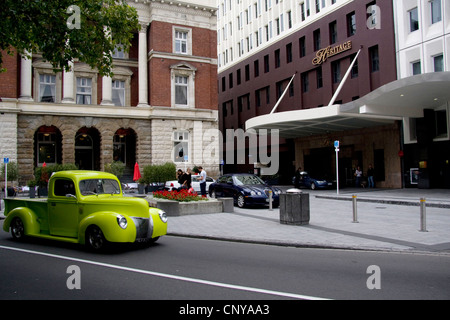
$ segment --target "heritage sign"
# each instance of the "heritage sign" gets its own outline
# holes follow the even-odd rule
[[[352,41],[348,41],[344,43],[333,47],[334,46],[329,46],[326,48],[317,51],[316,56],[312,61],[313,65],[320,65],[324,63],[328,58],[336,55],[349,50],[352,49]]]

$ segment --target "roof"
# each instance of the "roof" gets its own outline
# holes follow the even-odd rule
[[[423,117],[423,110],[429,108],[437,108],[450,101],[450,72],[440,72],[418,75],[398,80],[385,85],[373,91],[360,99],[345,104],[309,109],[297,110],[264,115],[249,119],[246,123],[246,130],[253,129],[257,130],[264,129],[278,129],[280,137],[287,138],[294,138],[328,133],[332,132],[364,128],[382,125],[391,124],[406,117]]]

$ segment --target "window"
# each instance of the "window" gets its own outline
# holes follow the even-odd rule
[[[59,196],[66,197],[67,194],[76,195],[74,184],[72,180],[58,179],[56,181],[55,179],[54,190],[54,194],[55,196]]]
[[[379,53],[378,46],[375,46],[370,48],[369,49],[370,62],[371,72],[376,72],[380,70]]]
[[[187,54],[187,42],[188,32],[179,31],[175,31],[175,51],[176,53]]]
[[[331,63],[332,73],[332,79],[333,83],[337,83],[340,82],[341,78],[340,63],[340,61],[335,61]]]
[[[356,17],[355,12],[353,12],[347,15],[347,32],[349,37],[355,35],[356,33]]]
[[[189,132],[187,131],[175,131],[173,135],[173,161],[176,163],[183,162],[187,161],[189,153]]]
[[[264,58],[264,72],[267,73],[268,73],[270,69],[269,62],[269,55],[265,55]]]
[[[434,66],[434,72],[443,72],[444,70],[444,63],[443,56],[442,54],[434,57],[433,56]]]
[[[411,62],[412,68],[412,74],[414,75],[418,75],[422,73],[421,68],[421,61]]]
[[[53,103],[56,102],[56,76],[54,75],[42,74],[39,77],[39,101],[42,102],[49,102]]]
[[[303,93],[305,93],[309,91],[309,80],[308,73],[306,72],[301,74],[302,90]]]
[[[292,43],[290,43],[286,45],[286,61],[287,63],[291,63],[292,61]]]
[[[337,23],[338,22],[334,21],[333,22],[329,24],[330,42],[330,44],[333,44],[337,42]]]
[[[175,104],[178,105],[187,105],[188,103],[188,77],[182,76],[176,76],[175,79]],[[224,85],[225,81],[223,81]]]
[[[280,66],[280,49],[276,49],[278,50],[275,50],[275,68],[279,68]]]
[[[76,79],[77,84],[76,103],[79,104],[91,104],[92,102],[92,79],[90,78],[85,78],[77,77],[77,81]]]
[[[313,32],[314,44],[314,50],[317,51],[321,49],[321,36],[320,29],[318,29]]]
[[[322,72],[322,68],[321,66],[316,70],[317,86],[318,89],[323,87],[323,79]]]
[[[409,11],[410,28],[410,32],[413,32],[419,30],[419,21],[418,8],[416,7]]]
[[[112,83],[112,101],[115,106],[125,106],[125,81],[117,80],[113,80]]]
[[[439,22],[442,20],[441,1],[442,0],[430,0],[431,8],[431,18],[432,24]]]
[[[126,58],[125,53],[123,49],[123,46],[124,45],[120,44],[116,46],[112,54],[112,58],[119,59],[124,59]]]
[[[255,60],[257,61],[254,61],[254,77],[258,77],[259,75],[259,60]]]
[[[56,150],[57,140],[56,133],[50,132],[37,132],[37,140],[38,160],[37,158],[38,165],[42,165],[45,161],[46,164],[53,164],[57,163]]]
[[[304,57],[306,54],[306,43],[305,38],[304,36],[299,39],[299,52],[300,58]]]

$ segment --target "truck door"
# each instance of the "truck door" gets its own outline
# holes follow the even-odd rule
[[[71,237],[76,238],[78,234],[79,217],[78,202],[76,198],[67,195],[76,196],[75,186],[73,181],[69,179],[57,179],[54,184],[54,190],[49,192],[48,204],[49,220],[50,234],[56,236]]]

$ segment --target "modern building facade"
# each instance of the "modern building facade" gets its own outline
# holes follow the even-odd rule
[[[140,167],[172,161],[180,167],[201,165],[213,176],[218,174],[219,169],[218,157],[202,158],[202,150],[213,142],[204,139],[207,130],[217,130],[217,86],[216,5],[214,0],[178,1],[154,1],[139,0],[129,1],[129,5],[137,8],[141,29],[135,33],[130,53],[114,52],[114,77],[103,77],[85,64],[77,61],[72,62],[72,71],[54,74],[50,64],[43,60],[38,53],[32,53],[32,60],[4,54],[4,66],[8,71],[0,75],[0,124],[2,131],[0,138],[0,157],[8,157],[19,164],[22,183],[31,178],[35,167],[45,164],[76,163],[81,169],[104,170],[105,164],[120,160],[131,170],[137,161]]]
[[[425,170],[411,181],[410,169],[419,168],[418,153],[424,153],[406,145],[416,143],[403,135],[409,130],[404,122],[412,123],[423,118],[427,108],[447,110],[449,97],[444,88],[450,84],[445,63],[440,64],[440,53],[446,59],[448,30],[444,0],[439,7],[442,18],[427,18],[440,26],[428,28],[435,31],[440,27],[441,49],[431,54],[439,68],[412,78],[402,71],[402,65],[410,65],[403,60],[412,40],[409,32],[400,33],[400,24],[405,25],[411,5],[420,1],[393,1],[389,0],[365,1],[319,1],[242,1],[226,1],[219,9],[219,109],[221,129],[278,129],[280,136],[280,174],[288,182],[298,167],[318,176],[336,177],[336,155],[333,141],[339,141],[339,173],[341,185],[354,185],[354,171],[359,166],[365,174],[370,164],[375,167],[376,186],[395,188],[418,185],[420,175],[424,186],[431,186]],[[444,120],[439,125],[442,135],[432,138],[448,142],[448,112],[441,111]],[[437,1],[422,1],[426,9],[421,9],[422,15],[438,15]],[[413,35],[417,46],[423,49],[426,40]],[[228,170],[251,170],[252,162],[246,167],[229,166]],[[443,174],[435,186],[445,186]],[[406,102],[406,93],[415,93]],[[428,104],[425,100],[431,96],[434,103]],[[426,155],[433,157],[431,149],[427,149]],[[288,85],[285,96],[279,100]],[[230,32],[230,26],[236,29]]]

